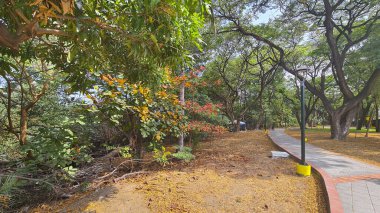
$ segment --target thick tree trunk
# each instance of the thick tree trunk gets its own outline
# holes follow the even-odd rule
[[[179,95],[180,103],[183,107],[185,104],[185,81],[183,81],[180,86],[180,93]],[[179,137],[178,142],[179,146],[179,150],[182,151],[184,147],[184,137],[183,132]],[[184,71],[182,71],[181,76],[184,76]],[[184,110],[181,111],[182,115],[184,115]]]
[[[357,112],[357,107],[355,107],[350,110],[346,112],[334,111],[330,116],[331,134],[331,138],[337,140],[342,140],[346,139],[346,138],[349,133],[349,129],[351,126],[353,120],[354,120],[356,112]]]

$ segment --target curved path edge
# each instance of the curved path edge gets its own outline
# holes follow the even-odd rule
[[[338,192],[336,188],[332,177],[326,172],[321,168],[318,167],[307,161],[307,162],[312,168],[314,172],[317,172],[320,177],[321,177],[324,184],[324,188],[328,203],[327,202],[328,211],[332,213],[342,213],[344,212],[341,200],[340,200]],[[272,137],[270,133],[268,135],[272,142],[281,149],[287,152],[288,153],[299,162],[301,162],[301,160],[297,155],[297,154],[289,150],[284,146],[282,146],[273,139],[273,135]]]

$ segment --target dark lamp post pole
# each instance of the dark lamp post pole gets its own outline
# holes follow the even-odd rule
[[[305,160],[305,109],[304,94],[304,90],[305,86],[304,81],[304,76],[301,81],[300,91],[301,93],[301,163],[304,165],[306,165]]]

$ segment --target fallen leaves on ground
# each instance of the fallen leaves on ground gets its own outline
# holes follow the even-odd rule
[[[236,133],[227,133],[206,142],[201,143],[195,151],[196,159],[189,163],[175,163],[164,168],[158,169],[150,174],[132,178],[105,187],[92,194],[76,200],[79,205],[70,204],[65,210],[79,209],[82,211],[95,212],[326,212],[325,202],[320,184],[316,177],[300,177],[295,174],[296,163],[290,159],[270,159],[270,151],[278,150],[261,130]]]

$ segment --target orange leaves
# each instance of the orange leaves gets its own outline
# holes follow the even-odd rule
[[[64,14],[62,15],[69,14],[74,14],[74,0],[61,0],[58,5],[57,2],[52,0],[34,0],[28,5],[33,6],[37,6],[38,8],[38,13],[34,16],[39,19],[42,20],[42,24],[46,25],[48,21],[49,18],[58,16],[55,14]]]
[[[222,107],[222,104],[216,104],[208,103],[203,106],[202,107],[199,103],[190,101],[186,101],[185,105],[188,110],[193,113],[206,115],[209,116],[216,116],[218,113],[218,109]]]
[[[222,80],[220,79],[217,80],[213,83],[217,86],[220,86],[222,84]]]
[[[110,86],[112,86],[114,83],[113,79],[107,76],[103,75],[101,75],[101,79],[106,82],[108,82],[106,83]]]
[[[110,86],[112,86],[117,83],[117,86],[124,88],[127,81],[127,79],[125,78],[117,78],[110,76],[112,75],[106,74],[108,75],[100,75],[100,78]]]
[[[177,85],[178,85],[187,80],[187,76],[177,76],[173,78],[172,77],[172,82]]]
[[[185,87],[190,88],[188,87],[192,87],[193,84],[190,82],[185,82]]]
[[[101,75],[100,77],[102,80],[107,82],[108,84],[108,82],[113,80],[113,78],[109,75]]]
[[[128,79],[117,79],[118,84],[120,85],[124,85],[127,80]]]
[[[61,4],[63,12],[63,14],[73,14],[74,4],[74,0],[61,0]]]
[[[225,128],[225,127],[208,123],[204,121],[198,121],[194,120],[196,121],[191,121],[187,127],[187,130],[190,131],[204,132],[206,133],[217,134],[229,131]]]
[[[168,95],[166,91],[163,90],[156,93],[156,94],[160,99],[164,99],[168,98]]]

